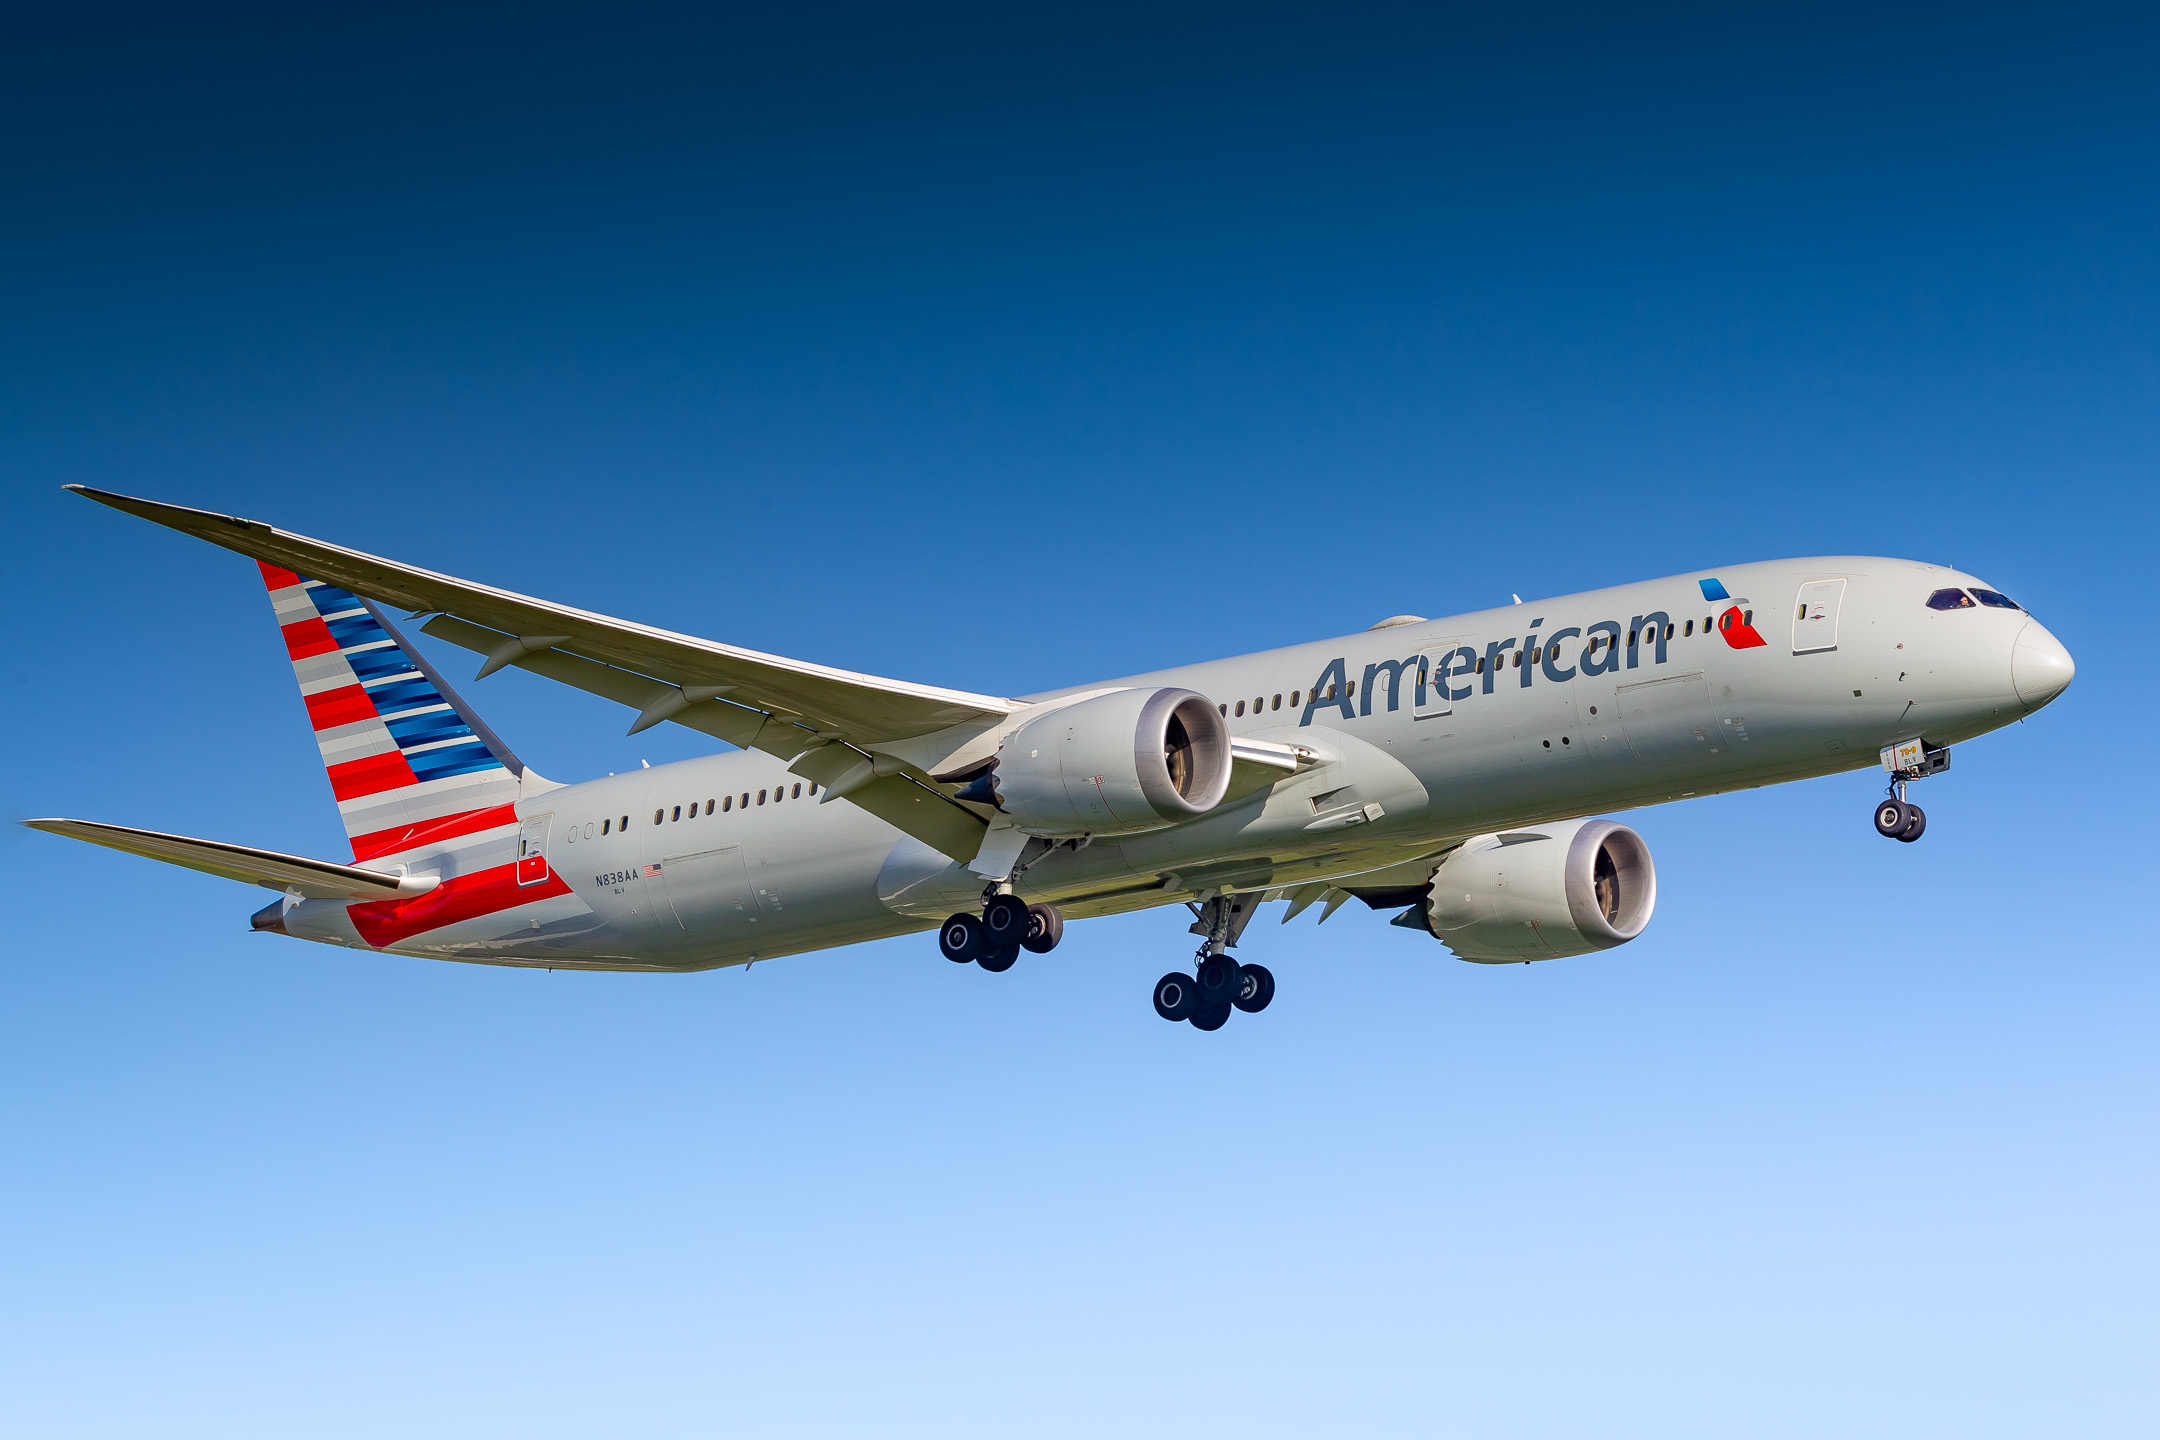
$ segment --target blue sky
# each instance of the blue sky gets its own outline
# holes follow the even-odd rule
[[[925,936],[699,977],[547,975],[357,956],[246,933],[258,892],[12,829],[15,930],[0,982],[0,1427],[19,1435],[920,1435],[2131,1436],[2158,1429],[2155,1096],[2149,647],[2110,630],[2151,573],[2160,436],[2160,225],[2151,24],[2108,11],[1425,13],[1235,9],[824,11],[796,21],[651,10],[44,15],[22,21],[0,59],[0,476],[7,508],[8,812],[79,815],[337,857],[342,839],[259,585],[244,561],[63,495],[76,482],[224,510],[566,602],[879,673],[1012,694],[1544,594],[1789,553],[1890,553],[1969,568],[2031,607],[2077,655],[2077,684],[2039,717],[1959,749],[1916,847],[1875,837],[1865,774],[1633,813],[1662,878],[1653,926],[1621,951],[1536,967],[1473,968],[1361,909],[1249,932],[1279,1000],[1211,1036],[1156,1021],[1145,988],[1190,952],[1181,910],[1086,923],[1003,977],[945,964]],[[467,693],[536,770],[564,781],[697,753],[710,742],[513,672]]]

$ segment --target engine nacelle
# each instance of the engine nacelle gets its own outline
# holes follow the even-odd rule
[[[1578,955],[1619,945],[1640,935],[1651,917],[1656,897],[1656,875],[1647,845],[1634,830],[1610,820],[1582,819],[1474,837],[1452,852],[1434,874],[1423,906],[1428,927],[1461,959],[1478,963],[1516,963]]]
[[[1157,829],[1204,814],[1221,802],[1230,781],[1232,758],[1228,727],[1212,703],[1190,690],[1165,688],[1116,690],[1053,711],[1023,725],[958,796],[995,805],[1026,833],[1053,837],[1124,834]]]

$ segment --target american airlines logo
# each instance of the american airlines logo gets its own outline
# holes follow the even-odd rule
[[[1666,611],[1633,615],[1625,625],[1616,620],[1601,620],[1581,628],[1569,626],[1541,635],[1542,617],[1531,619],[1525,635],[1486,642],[1481,652],[1469,644],[1424,651],[1399,660],[1382,660],[1365,666],[1360,680],[1353,686],[1344,656],[1331,660],[1310,690],[1299,725],[1310,725],[1317,710],[1334,710],[1345,720],[1371,714],[1384,679],[1387,711],[1399,710],[1405,689],[1412,692],[1415,707],[1466,700],[1477,694],[1493,694],[1504,672],[1514,670],[1516,688],[1529,689],[1540,675],[1553,683],[1667,663],[1677,624]],[[1746,599],[1734,599],[1719,580],[1708,578],[1698,581],[1706,602],[1728,602],[1722,614],[1702,621],[1706,633],[1713,627],[1729,647],[1742,650],[1767,644],[1751,623]],[[1565,641],[1581,639],[1571,658]],[[1695,621],[1681,622],[1692,635]]]

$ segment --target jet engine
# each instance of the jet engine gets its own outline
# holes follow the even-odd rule
[[[1578,955],[1623,944],[1640,934],[1651,918],[1656,896],[1655,871],[1647,845],[1634,830],[1609,820],[1582,819],[1474,837],[1451,853],[1434,874],[1422,906],[1427,927],[1461,959],[1478,963],[1516,963]]]
[[[1232,757],[1228,728],[1212,703],[1189,689],[1135,689],[1112,691],[1058,709],[1030,721],[1012,735],[989,762],[935,779],[969,782],[955,794],[962,800],[995,805],[1022,831],[1048,837],[1125,834],[1157,829],[1207,813],[1223,799],[1231,777]]]

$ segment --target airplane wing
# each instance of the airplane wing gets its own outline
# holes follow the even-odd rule
[[[26,826],[230,879],[316,898],[355,900],[380,900],[425,893],[438,883],[435,876],[410,878],[248,847],[96,822],[67,819],[34,819],[23,822]]]
[[[72,485],[65,487],[93,500],[374,600],[416,612],[440,612],[498,632],[503,665],[550,649],[664,682],[683,691],[684,706],[717,699],[782,718],[807,731],[789,757],[822,738],[843,738],[858,744],[909,738],[968,722],[994,720],[1021,707],[1008,699],[892,680],[780,657],[600,615],[414,567],[277,529],[269,524]]]
[[[867,747],[965,725],[990,723],[1022,707],[1005,698],[892,680],[781,657],[597,614],[414,567],[282,530],[257,521],[71,485],[67,488],[87,498],[375,601],[415,612],[437,612],[422,631],[487,656],[481,676],[511,664],[639,708],[631,733],[669,720],[797,763],[798,772],[828,784],[871,762]],[[845,798],[955,858],[972,858],[983,834],[985,819],[915,776],[883,772],[850,782]]]

